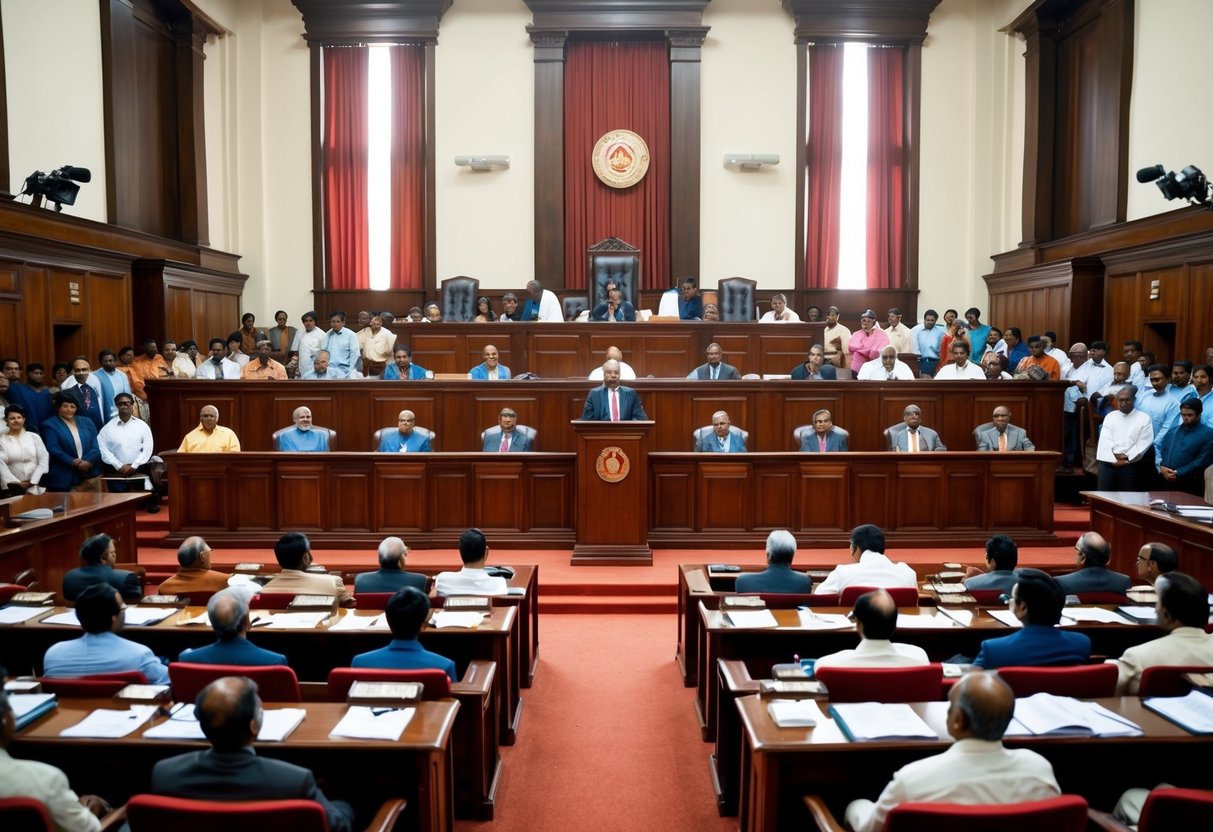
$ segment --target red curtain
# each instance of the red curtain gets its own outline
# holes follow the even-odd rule
[[[843,100],[843,47],[839,45],[814,45],[809,48],[809,94],[808,137],[806,149],[808,193],[806,247],[806,287],[812,289],[837,288],[839,267]]]
[[[324,183],[325,191],[324,224],[326,270],[330,289],[369,289],[369,251],[367,189],[367,98],[368,52],[366,48],[325,48],[324,53]]]
[[[420,45],[391,47],[392,113],[391,179],[393,225],[390,286],[394,289],[423,289],[423,258],[425,235],[425,188],[426,184],[425,125],[425,47]]]
[[[903,285],[905,240],[903,194],[905,167],[903,140],[904,136],[903,89],[905,49],[898,47],[868,49],[868,171],[866,236],[867,240],[867,288],[898,288]]]
[[[668,54],[665,42],[614,43],[572,42],[568,44],[564,81],[565,245],[565,287],[585,288],[587,284],[587,247],[609,236],[616,236],[641,249],[641,271],[644,288],[665,288],[673,283],[669,272],[670,90]],[[591,152],[601,135],[616,129],[628,129],[640,135],[648,145],[651,160],[645,179],[628,189],[614,189],[600,182],[592,169]]]

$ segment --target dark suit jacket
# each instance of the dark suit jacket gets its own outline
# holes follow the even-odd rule
[[[1009,666],[1054,666],[1085,663],[1090,659],[1091,645],[1089,637],[1083,634],[1050,626],[1026,624],[1021,630],[1009,636],[984,640],[974,662],[976,666],[987,669]]]
[[[73,468],[72,463],[78,458],[74,439],[66,424],[56,415],[41,424],[41,435],[49,455],[49,470],[42,483],[49,491],[67,491],[84,480],[100,475],[102,471],[100,451],[97,439],[98,430],[90,419],[79,416],[75,420],[84,452],[83,458],[92,464],[93,468],[85,475]]]
[[[262,666],[287,665],[288,661],[284,655],[264,649],[253,644],[245,638],[241,637],[218,641],[203,647],[184,650],[180,656],[178,661],[199,664],[223,664],[249,666]]]
[[[330,802],[317,787],[314,776],[310,770],[282,761],[258,757],[251,747],[234,752],[221,752],[211,749],[191,752],[162,760],[153,767],[150,790],[155,794],[192,799],[229,801],[250,800],[300,799],[314,800],[324,808],[332,832],[350,832],[353,822],[353,810],[343,802]]]
[[[831,364],[823,363],[819,370],[822,380],[837,380],[836,368]],[[790,377],[794,380],[808,380],[808,371],[803,362],[791,370]]]
[[[610,421],[610,409],[606,386],[602,385],[590,391],[587,397],[581,418],[583,420],[589,420]],[[634,389],[622,385],[618,388],[619,398],[620,421],[646,421],[648,417],[643,408],[638,395]]]
[[[500,452],[502,432],[499,426],[486,431],[483,443],[482,452]],[[531,450],[531,439],[524,433],[515,429],[510,443],[509,452],[525,452]]]
[[[358,574],[355,578],[354,593],[376,593],[395,592],[403,587],[411,586],[425,593],[428,579],[426,575],[408,572],[396,569],[381,569],[374,572]]]
[[[108,584],[118,590],[125,600],[138,600],[143,596],[139,577],[136,573],[99,564],[76,568],[66,573],[63,580],[63,595],[65,600],[74,601],[84,589],[91,585],[101,583]]]
[[[741,376],[739,372],[734,366],[721,362],[717,376],[717,380],[740,380]],[[709,380],[711,377],[709,365],[706,363],[696,368],[694,372],[694,378],[702,380]]]
[[[812,581],[806,574],[794,571],[789,565],[777,564],[770,564],[763,572],[738,575],[735,588],[737,592],[785,593],[807,594],[811,592]]]
[[[721,449],[714,431],[709,429],[701,433],[697,440],[695,450],[699,452],[716,452],[735,453],[747,451],[744,438],[740,429],[732,426],[729,430],[729,435],[726,448]]]
[[[1123,593],[1128,590],[1132,582],[1129,576],[1101,567],[1087,567],[1065,575],[1057,576],[1057,582],[1067,594],[1075,594],[1091,592],[1106,592]]]
[[[847,436],[834,427],[826,436],[826,451],[849,451]],[[818,437],[815,431],[810,430],[802,434],[802,439],[800,450],[806,452],[820,452]]]

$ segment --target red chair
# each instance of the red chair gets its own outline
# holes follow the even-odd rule
[[[125,808],[131,832],[171,830],[175,832],[213,832],[216,828],[229,832],[260,832],[289,829],[293,832],[328,832],[329,828],[324,810],[318,802],[306,800],[275,800],[224,802],[188,799],[142,794],[131,797]],[[393,799],[383,804],[375,818],[367,828],[368,832],[387,832],[392,829],[407,803],[403,799]]]
[[[215,679],[231,676],[243,676],[252,679],[258,686],[260,697],[267,702],[302,702],[300,686],[294,670],[286,665],[260,666],[222,665],[214,664],[196,664],[184,662],[174,662],[169,665],[169,674],[174,696],[177,701],[192,702],[200,691]]]
[[[867,702],[900,703],[935,701],[941,698],[943,675],[942,665],[937,662],[928,665],[899,668],[872,668],[826,667],[815,669],[815,678],[826,686],[830,703]]]
[[[981,606],[1005,606],[1006,602],[1002,597],[1010,593],[995,589],[972,589],[965,591],[973,597],[976,603]]]
[[[1125,594],[1105,591],[1095,591],[1097,592],[1076,593],[1080,604],[1095,605],[1125,605],[1131,603]]]
[[[95,698],[112,697],[129,684],[147,684],[147,677],[141,671],[123,671],[76,677],[43,677],[39,679],[43,692],[65,697],[84,697]]]
[[[251,599],[249,605],[251,609],[270,609],[285,610],[297,594],[295,593],[273,592],[267,593],[264,592]]]
[[[16,583],[9,584],[0,584],[0,604],[6,604],[18,593],[27,591],[27,587]]]
[[[1115,695],[1119,669],[1113,664],[1101,663],[1097,664],[1057,667],[1011,666],[1000,668],[997,672],[1012,689],[1016,697],[1023,697],[1042,692],[1079,698],[1111,697]]]
[[[217,591],[209,591],[192,590],[182,593],[176,593],[180,597],[187,598],[190,606],[206,606]]]
[[[395,593],[387,592],[367,592],[365,593],[355,593],[356,608],[370,610],[385,610],[387,602],[393,597]]]
[[[380,682],[419,682],[423,684],[423,699],[437,699],[450,698],[452,694],[450,679],[444,671],[435,669],[401,670],[344,667],[331,669],[327,682],[327,695],[330,702],[345,702],[350,688],[355,681]]]
[[[0,798],[0,826],[9,832],[55,832],[56,828],[45,805],[41,802],[29,797]]]
[[[1139,697],[1156,696],[1182,696],[1187,694],[1192,686],[1182,676],[1187,673],[1213,673],[1213,666],[1164,666],[1160,665],[1143,669],[1138,692]]]
[[[998,832],[1021,832],[1025,829],[1035,829],[1041,832],[1083,832],[1087,829],[1088,809],[1085,799],[1075,795],[1063,795],[1045,800],[997,805],[969,805],[917,802],[902,803],[890,811],[884,827],[884,832]],[[844,832],[844,827],[837,823],[822,799],[815,795],[808,795],[804,800],[817,829],[826,832]]]
[[[915,607],[919,606],[919,595],[916,587],[885,587],[886,591],[890,594],[897,606]],[[844,607],[853,606],[857,599],[862,595],[880,588],[871,586],[849,586],[841,592],[839,605]]]
[[[1213,792],[1186,788],[1160,787],[1151,790],[1144,804],[1137,828],[1138,832],[1172,832],[1176,830],[1193,830],[1207,828],[1213,813]],[[1131,828],[1107,813],[1092,810],[1089,815],[1093,827],[1111,832],[1131,832]]]

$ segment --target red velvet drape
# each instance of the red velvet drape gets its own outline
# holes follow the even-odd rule
[[[867,288],[898,288],[903,285],[905,240],[903,197],[905,167],[903,86],[905,58],[904,47],[868,49],[868,115],[869,133],[867,186]]]
[[[326,48],[323,52],[324,74],[324,226],[326,269],[329,287],[336,289],[369,288],[369,253],[367,187],[367,152],[368,130],[367,100],[368,50],[364,48]]]
[[[667,47],[664,42],[613,43],[569,42],[564,75],[565,250],[565,285],[569,288],[584,288],[587,284],[587,247],[609,236],[616,236],[641,249],[642,279],[644,288],[664,288],[671,285],[669,250],[670,130],[670,78]],[[643,137],[650,151],[650,166],[644,180],[627,189],[614,189],[600,182],[593,171],[591,153],[601,135],[616,129],[628,129]]]
[[[806,287],[812,289],[837,288],[839,270],[843,100],[843,47],[839,45],[814,45],[809,48],[809,92],[808,139],[806,148],[808,192],[806,246]]]
[[[424,289],[423,260],[425,233],[425,187],[426,183],[425,126],[425,47],[420,45],[390,47],[392,90],[392,135],[391,156],[392,208],[393,224],[390,286],[394,289]]]

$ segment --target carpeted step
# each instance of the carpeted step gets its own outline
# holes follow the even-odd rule
[[[677,612],[677,600],[672,594],[668,597],[613,595],[600,594],[596,595],[571,595],[551,593],[541,588],[539,610],[542,615],[561,613],[586,614],[664,614]]]

